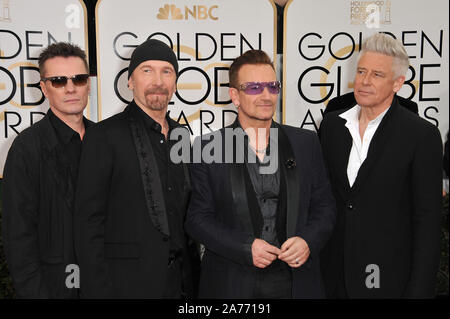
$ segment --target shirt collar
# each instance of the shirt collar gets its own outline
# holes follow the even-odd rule
[[[359,119],[359,115],[361,110],[361,108],[357,103],[355,106],[344,112],[338,115],[342,118],[346,120],[348,124],[351,124],[358,123]]]
[[[80,134],[71,128],[63,121],[58,117],[49,109],[48,111],[48,115],[51,123],[56,132],[56,134],[60,140],[63,144],[68,144],[74,136],[78,137],[81,141]],[[83,117],[83,121],[85,125],[86,129],[89,125],[88,121]]]
[[[146,113],[136,104],[137,113],[138,115],[143,121],[146,127],[150,128],[152,130],[161,134],[161,130],[162,128],[160,124],[154,120],[151,116]],[[169,113],[167,111],[166,116],[165,116],[169,126],[169,133],[174,127],[178,126],[178,123],[173,120],[169,117]]]
[[[245,145],[247,148],[249,145],[249,139],[248,135],[242,127],[238,118],[237,116],[236,119],[234,123],[233,124],[233,128],[238,128],[242,129],[244,133],[244,137]],[[269,154],[270,154],[270,144],[271,138],[269,138],[268,144],[266,149],[266,153]],[[270,128],[276,128],[276,123],[272,118]],[[247,156],[247,152],[245,152],[245,156]],[[252,148],[252,152],[255,153],[255,150],[254,152]],[[270,135],[270,130],[269,133]]]
[[[349,125],[354,125],[358,123],[359,125],[359,116],[361,111],[361,107],[357,103],[355,106],[344,112],[339,115],[339,116],[347,121],[346,126]],[[374,119],[369,122],[368,125],[377,125],[380,123],[387,112],[389,110],[390,106],[385,110]]]

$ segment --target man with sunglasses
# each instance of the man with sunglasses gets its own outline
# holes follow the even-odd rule
[[[43,50],[39,57],[40,83],[43,94],[48,99],[50,107],[45,117],[19,134],[14,141],[9,151],[4,170],[2,232],[6,257],[17,297],[22,298],[76,298],[78,294],[77,278],[68,278],[73,271],[76,263],[72,232],[73,200],[82,140],[86,129],[91,123],[82,115],[88,101],[90,83],[85,52],[77,46],[69,43],[55,43]]]
[[[205,148],[215,141],[220,140],[223,147],[221,154],[212,161],[203,154],[202,162],[191,164],[192,194],[185,225],[187,233],[205,246],[199,290],[199,297],[205,298],[324,298],[319,268],[319,252],[331,233],[334,224],[335,206],[322,158],[319,141],[314,132],[278,124],[272,120],[281,86],[276,77],[274,66],[265,52],[258,50],[250,50],[234,60],[229,70],[230,89],[229,94],[238,111],[237,119],[231,126],[197,139],[193,147],[195,151],[199,144]],[[203,145],[201,140],[210,142]]]

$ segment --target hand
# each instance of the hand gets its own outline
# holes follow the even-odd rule
[[[264,268],[270,265],[277,257],[281,253],[280,249],[276,247],[271,245],[265,241],[261,239],[256,239],[253,241],[251,250],[252,250],[253,265],[259,268]]]
[[[279,259],[287,263],[290,267],[295,268],[299,267],[306,262],[310,254],[310,251],[308,245],[305,240],[297,236],[296,237],[292,237],[286,240],[281,247],[281,254],[277,255]]]

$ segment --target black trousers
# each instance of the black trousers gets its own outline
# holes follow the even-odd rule
[[[292,272],[289,266],[284,262],[276,259],[272,264],[265,268],[261,269],[260,268],[256,269],[256,278],[253,297],[257,299],[264,299],[268,298],[275,299],[292,299]]]
[[[179,257],[170,256],[168,264],[168,270],[165,289],[163,298],[168,299],[178,299],[183,298],[184,295],[182,279],[181,261]]]

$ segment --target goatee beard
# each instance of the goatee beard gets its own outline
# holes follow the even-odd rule
[[[148,107],[153,110],[158,111],[165,109],[168,105],[169,101],[168,98],[169,92],[167,89],[159,87],[155,87],[157,88],[149,89],[144,92],[146,97]],[[163,94],[166,96],[152,96],[152,94]]]

